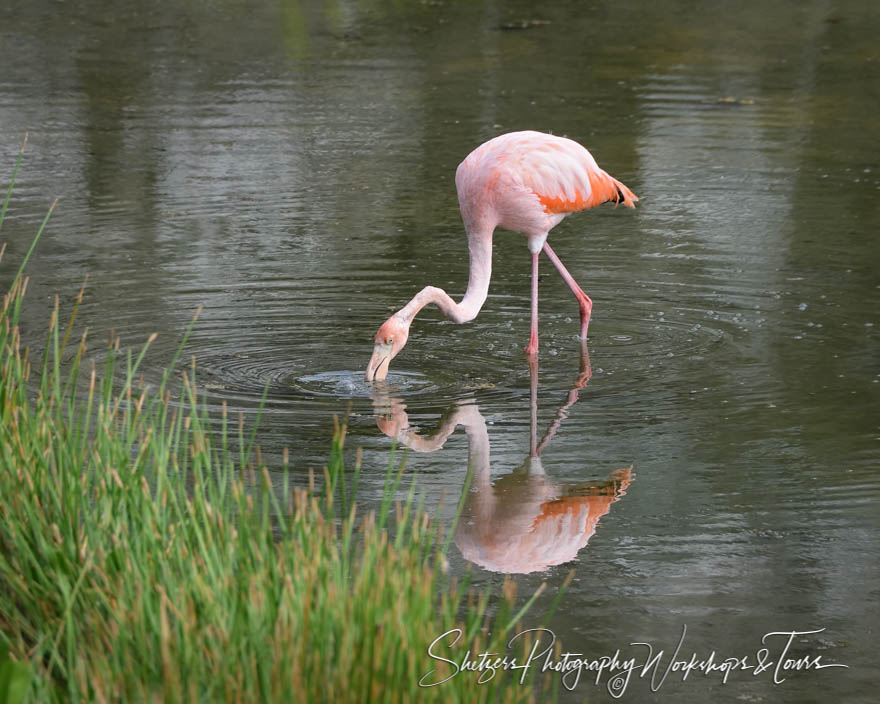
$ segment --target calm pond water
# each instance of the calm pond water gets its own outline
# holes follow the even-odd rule
[[[29,150],[1,238],[10,243],[2,274],[5,283],[53,197],[62,199],[32,267],[25,334],[38,341],[56,291],[68,308],[85,274],[90,281],[79,321],[90,328],[95,354],[111,329],[131,348],[159,332],[144,373],[156,379],[198,305],[205,307],[186,352],[196,357],[210,402],[253,415],[264,386],[269,393],[259,439],[272,463],[287,446],[299,478],[327,457],[333,416],[350,408],[349,451],[363,448],[364,498],[378,497],[394,436],[412,449],[406,462],[430,511],[448,523],[473,466],[450,566],[460,572],[473,559],[475,583],[500,585],[503,570],[516,571],[520,595],[549,582],[538,615],[573,568],[574,581],[549,625],[570,652],[645,657],[636,640],[666,651],[657,680],[686,627],[680,657],[754,657],[768,631],[825,631],[796,638],[788,653],[850,666],[781,675],[744,673],[671,675],[655,693],[636,672],[622,696],[628,701],[876,702],[880,582],[880,249],[880,15],[876,3],[859,0],[696,4],[679,0],[658,3],[396,2],[58,2],[7,0],[0,8],[0,167],[9,173],[23,133],[30,129]],[[452,178],[459,160],[485,139],[518,128],[565,134],[589,146],[600,164],[642,197],[635,212],[606,206],[568,219],[550,235],[555,250],[594,300],[587,375],[578,340],[577,304],[547,261],[542,262],[540,378],[536,389],[522,351],[528,337],[529,255],[521,235],[497,232],[491,293],[482,314],[469,325],[450,325],[433,308],[422,313],[385,386],[370,388],[361,379],[377,325],[425,284],[439,285],[458,298],[467,284],[467,252]],[[565,701],[613,701],[587,672]],[[767,642],[776,659],[785,638]],[[540,442],[540,462],[528,457]]]

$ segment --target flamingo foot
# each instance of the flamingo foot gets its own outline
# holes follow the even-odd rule
[[[591,317],[592,301],[588,298],[584,301],[579,301],[580,305],[581,328],[580,335],[580,340],[586,340],[587,338],[588,327]]]

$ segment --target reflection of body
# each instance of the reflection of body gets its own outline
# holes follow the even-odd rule
[[[489,467],[474,466],[473,492],[468,495],[455,535],[455,541],[465,558],[487,569],[498,572],[526,573],[540,570],[572,560],[594,534],[598,520],[609,512],[611,504],[621,496],[631,481],[631,468],[615,470],[608,480],[587,485],[563,486],[552,482],[545,473],[539,457],[530,457],[513,472],[491,483]]]
[[[442,418],[439,430],[428,436],[421,436],[409,427],[405,407],[400,399],[378,396],[374,398],[378,425],[382,431],[417,452],[432,452],[441,448],[458,424],[463,425],[468,438],[468,463],[473,476],[455,533],[455,542],[465,558],[494,572],[525,573],[540,570],[569,561],[584,547],[595,532],[598,521],[623,494],[632,480],[631,467],[612,472],[608,480],[570,485],[558,485],[546,475],[539,454],[553,436],[590,376],[589,360],[584,346],[582,356],[582,370],[565,404],[559,411],[543,439],[538,444],[535,427],[537,418],[537,367],[533,365],[532,374],[530,455],[518,468],[491,483],[490,443],[485,419],[472,401],[459,402]]]

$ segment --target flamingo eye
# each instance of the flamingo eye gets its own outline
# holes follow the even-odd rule
[[[386,344],[391,344],[393,343],[393,339],[392,337],[388,337],[386,340]]]

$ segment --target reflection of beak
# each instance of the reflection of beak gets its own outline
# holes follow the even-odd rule
[[[366,369],[365,376],[365,381],[380,381],[386,378],[392,354],[392,345],[389,343],[385,344],[377,342],[374,347],[373,353]]]

